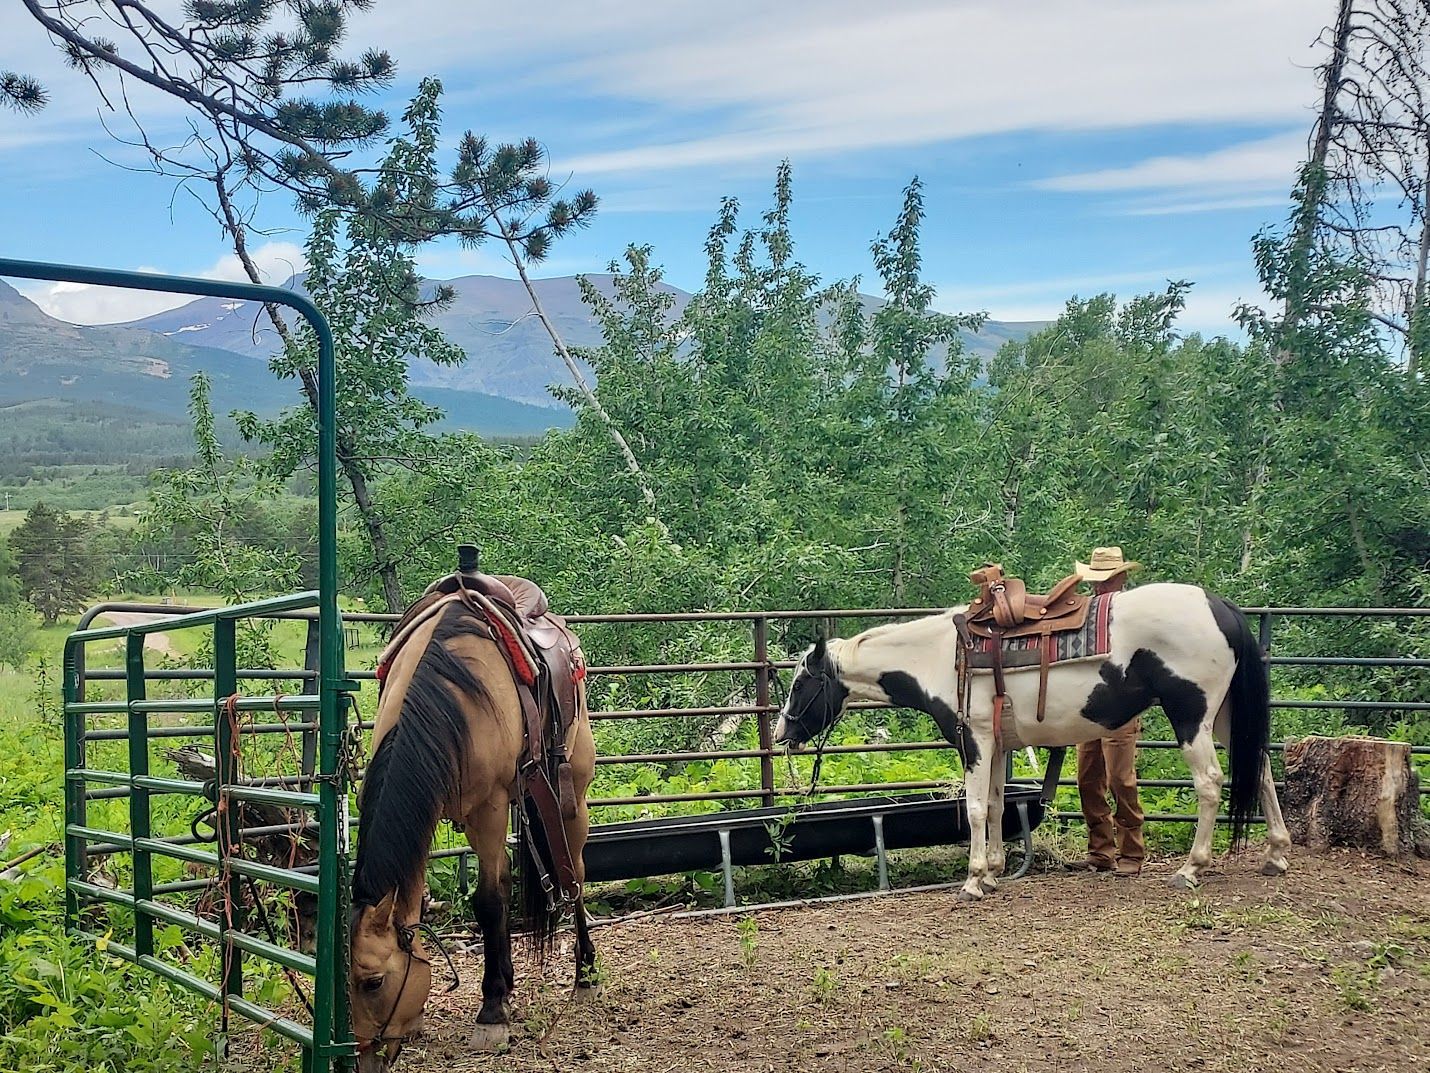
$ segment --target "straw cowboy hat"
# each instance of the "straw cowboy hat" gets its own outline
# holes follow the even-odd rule
[[[1076,572],[1085,580],[1097,582],[1104,581],[1122,572],[1131,572],[1141,569],[1141,563],[1125,561],[1120,546],[1094,548],[1088,564],[1077,560],[1075,564]]]

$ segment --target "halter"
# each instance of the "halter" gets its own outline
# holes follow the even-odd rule
[[[837,675],[830,674],[827,669],[828,663],[822,663],[818,674],[809,671],[807,659],[803,668],[807,674],[818,679],[819,683],[818,691],[802,704],[797,713],[786,714],[786,720],[803,729],[803,718],[817,699],[826,700],[831,686],[840,684]],[[817,741],[812,737],[808,740],[815,747],[815,759],[811,777],[811,785],[808,793],[812,794],[818,782],[824,756],[823,751],[834,729],[835,719],[823,728]]]
[[[450,955],[435,930],[426,921],[414,925],[394,924],[399,948],[407,954],[402,981],[388,1013],[376,1035],[365,1041],[359,1041],[356,1048],[357,1054],[361,1055],[381,1044],[397,1043],[400,1047],[412,1038],[413,1034],[388,1036],[387,1032],[405,990],[414,961],[430,966],[432,961],[415,953],[415,937],[418,930],[427,935],[442,954],[453,976],[452,982],[443,994],[450,993],[458,988],[460,981]]]

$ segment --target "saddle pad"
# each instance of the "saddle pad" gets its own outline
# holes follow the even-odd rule
[[[1082,628],[1057,632],[1050,635],[1053,645],[1052,662],[1061,662],[1105,656],[1110,650],[1110,628],[1114,593],[1095,596],[1089,601],[1088,612]],[[1005,670],[1039,667],[1041,663],[1042,636],[1030,635],[1004,640],[1002,644],[1002,662]],[[989,670],[992,666],[991,654],[995,640],[975,635],[973,649],[967,653],[969,667],[976,670]]]

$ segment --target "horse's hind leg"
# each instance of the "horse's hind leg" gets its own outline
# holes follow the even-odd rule
[[[1280,806],[1269,754],[1263,760],[1260,778],[1260,797],[1267,828],[1267,844],[1262,869],[1264,875],[1278,876],[1284,874],[1289,868],[1286,853],[1292,842]],[[1229,748],[1230,736],[1230,712],[1228,703],[1223,705],[1216,722],[1216,736],[1224,748]]]
[[[594,770],[595,749],[588,724],[583,722],[576,731],[571,758],[575,804],[574,814],[563,823],[578,884],[583,888],[585,879],[584,850],[589,835],[589,817],[586,796]],[[593,996],[599,991],[596,951],[591,939],[583,898],[579,896],[574,908],[576,952],[575,997],[582,998]]]
[[[503,795],[497,795],[475,810],[466,818],[466,833],[479,859],[478,885],[473,901],[484,945],[483,1001],[471,1039],[473,1050],[494,1051],[506,1046],[509,1038],[509,996],[515,985],[508,911],[512,889],[512,880],[506,845],[509,803]]]
[[[1280,876],[1289,869],[1286,852],[1291,843],[1291,839],[1281,811],[1269,755],[1263,758],[1261,781],[1261,801],[1267,827],[1267,846],[1262,871],[1265,875]]]

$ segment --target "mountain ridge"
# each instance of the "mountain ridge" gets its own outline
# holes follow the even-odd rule
[[[570,383],[569,372],[553,351],[544,327],[533,314],[531,301],[521,280],[476,274],[445,280],[423,279],[424,285],[452,287],[453,303],[432,316],[432,322],[467,353],[468,361],[461,366],[441,367],[421,360],[410,364],[413,386],[479,391],[537,405],[552,405],[549,385]],[[115,326],[139,328],[264,359],[276,349],[277,337],[271,326],[256,319],[263,313],[258,303],[225,303],[216,299],[198,299],[179,308]],[[543,308],[569,348],[598,346],[602,341],[599,327],[582,300],[577,278],[584,278],[605,296],[614,294],[614,277],[608,273],[550,277],[533,281]],[[1046,323],[988,321],[980,332],[962,332],[965,348],[985,362],[1005,342],[1026,337]],[[659,288],[674,299],[671,316],[679,317],[693,295],[663,282]],[[883,299],[861,294],[862,303],[872,312],[883,305]],[[302,273],[284,282],[285,289],[301,289]]]

